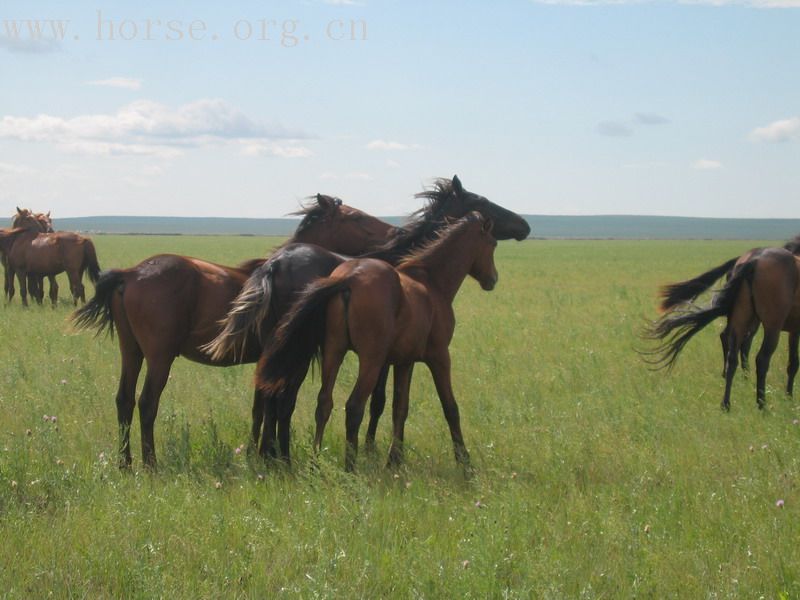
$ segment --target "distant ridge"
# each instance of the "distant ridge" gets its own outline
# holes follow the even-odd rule
[[[779,240],[800,234],[800,219],[737,219],[617,215],[599,216],[524,215],[532,227],[532,237],[548,239],[734,239]],[[300,221],[294,218],[251,219],[247,218],[98,216],[55,219],[56,229],[98,233],[118,234],[185,235],[235,235],[290,236]],[[382,217],[396,226],[403,223],[402,217]]]

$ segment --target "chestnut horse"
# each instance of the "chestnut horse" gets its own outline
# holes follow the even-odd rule
[[[650,328],[648,335],[664,343],[654,352],[661,355],[655,363],[667,368],[671,367],[684,347],[695,334],[718,317],[728,317],[727,333],[726,384],[722,405],[723,410],[729,410],[731,385],[736,369],[741,345],[761,325],[764,329],[764,338],[756,359],[757,401],[759,408],[764,408],[766,374],[781,331],[786,331],[796,336],[800,331],[800,258],[783,248],[770,248],[761,251],[737,267],[710,307],[702,308],[691,305],[686,310],[667,313]]]
[[[443,231],[440,238],[409,255],[395,267],[376,259],[353,259],[338,266],[329,277],[318,280],[308,286],[282,321],[257,366],[257,386],[272,394],[281,394],[288,385],[295,364],[308,362],[314,354],[321,352],[321,383],[316,412],[315,451],[320,449],[324,430],[333,406],[333,390],[339,369],[348,350],[353,350],[359,357],[358,378],[346,404],[346,470],[353,471],[358,445],[358,435],[367,399],[374,388],[385,364],[394,365],[393,438],[389,454],[389,464],[396,464],[402,461],[405,422],[408,412],[409,389],[414,362],[424,362],[430,369],[451,435],[457,462],[468,466],[469,456],[462,436],[458,407],[452,390],[449,345],[454,332],[455,320],[452,303],[464,279],[469,275],[476,279],[484,290],[493,290],[498,279],[493,257],[497,243],[491,234],[492,222],[473,211]]]
[[[75,305],[80,300],[85,301],[85,294],[82,279],[84,271],[88,271],[89,278],[93,282],[97,281],[100,271],[93,243],[90,239],[72,232],[40,233],[37,229],[38,225],[34,215],[20,216],[20,227],[2,235],[2,245],[9,248],[7,254],[9,267],[17,276],[20,286],[20,294],[23,305],[27,306],[27,286],[29,274],[36,276],[35,282],[41,276],[54,276],[66,270]]]
[[[281,249],[253,273],[224,321],[222,332],[206,349],[215,356],[223,356],[230,352],[240,352],[254,331],[268,337],[300,291],[315,278],[327,276],[348,258],[314,246],[291,244]],[[405,255],[435,238],[450,219],[459,218],[474,210],[494,221],[493,235],[498,239],[526,239],[531,229],[522,217],[464,188],[458,177],[451,179],[437,179],[432,188],[416,195],[427,202],[397,236],[381,248],[365,255],[395,264]],[[279,396],[268,394],[262,404],[254,403],[252,436],[254,443],[258,443],[263,420],[263,433],[259,449],[261,456],[279,456],[289,461],[290,423],[299,389],[311,363],[298,362],[294,367],[291,382]],[[378,423],[385,406],[385,392],[388,370],[388,364],[378,379],[370,407],[370,420],[367,432],[367,447],[373,447]],[[263,396],[256,394],[256,400],[262,400]]]
[[[53,233],[52,219],[50,217],[50,212],[44,213],[34,213],[28,209],[21,209],[17,207],[17,211],[12,218],[12,229],[20,228],[24,223],[42,233]],[[10,302],[15,294],[14,279],[14,274],[8,264],[7,256],[4,252],[0,258],[0,262],[4,269],[4,293],[7,301]],[[41,288],[40,282],[36,280],[36,276],[30,274],[29,279],[29,288]],[[58,287],[54,276],[50,276],[51,298],[54,290],[57,296]],[[27,218],[32,215],[36,222],[34,226]],[[41,296],[36,296],[37,301],[41,304]]]
[[[168,379],[173,361],[178,355],[205,365],[220,366],[257,362],[261,348],[254,336],[245,353],[237,355],[231,352],[213,358],[200,349],[220,332],[219,323],[248,278],[265,259],[254,259],[236,267],[223,266],[195,258],[173,255],[156,255],[131,268],[110,270],[104,273],[97,284],[95,295],[88,304],[74,313],[73,320],[79,329],[117,330],[121,357],[121,374],[116,400],[120,437],[120,466],[124,468],[131,466],[130,430],[135,404],[136,386],[143,362],[147,362],[147,372],[139,401],[143,462],[149,467],[156,465],[153,431],[160,398]],[[292,239],[308,243],[325,243],[337,250],[360,251],[383,242],[396,231],[394,227],[328,196],[319,195],[301,212],[304,216]]]
[[[666,286],[662,290],[661,295],[663,299],[660,307],[662,311],[669,311],[682,304],[692,302],[701,294],[707,291],[718,280],[724,275],[728,282],[738,268],[752,259],[758,257],[766,249],[761,247],[751,249],[737,258],[733,258],[718,266],[692,279]],[[800,345],[800,333],[790,333],[788,341],[789,361],[787,368],[787,380],[786,393],[792,396],[794,380],[800,364],[798,349]],[[739,354],[743,371],[747,371],[749,366],[749,354],[751,345],[757,329],[741,341]],[[723,358],[723,365],[722,376],[726,378],[727,366],[729,332],[727,326],[720,334]],[[789,251],[796,256],[800,255],[800,235],[785,243],[783,248]]]

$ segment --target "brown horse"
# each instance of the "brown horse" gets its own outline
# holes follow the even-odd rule
[[[239,351],[254,332],[268,336],[299,293],[314,279],[327,276],[348,258],[314,246],[289,244],[276,253],[253,273],[227,316],[221,333],[206,349],[215,356],[222,356],[232,351]],[[416,195],[426,201],[426,205],[414,214],[402,231],[382,247],[361,257],[377,258],[395,265],[405,255],[435,238],[451,219],[461,218],[474,209],[494,222],[493,233],[496,239],[526,239],[531,229],[522,217],[464,188],[458,176],[448,179],[437,179],[432,187]],[[280,456],[289,461],[290,423],[299,389],[311,363],[300,361],[293,365],[290,383],[280,395],[267,395],[263,405],[254,404],[252,438],[257,445],[263,419],[263,432],[259,449],[262,456]],[[388,364],[380,375],[372,397],[366,440],[368,448],[373,448],[378,423],[385,406]],[[256,394],[257,401],[264,398]]]
[[[781,331],[786,331],[795,336],[800,332],[800,259],[784,248],[770,248],[757,253],[738,267],[710,306],[705,308],[690,306],[685,310],[668,312],[649,329],[649,336],[664,343],[654,352],[660,355],[656,363],[667,368],[671,367],[684,347],[693,336],[716,318],[724,316],[728,319],[727,331],[726,386],[722,404],[722,409],[729,410],[731,385],[737,367],[739,353],[743,341],[751,337],[761,324],[764,329],[764,338],[756,359],[757,401],[759,408],[764,408],[766,374]]]
[[[663,299],[660,307],[662,311],[669,311],[682,304],[693,302],[699,295],[707,291],[717,281],[724,276],[727,282],[741,266],[764,252],[765,248],[761,247],[751,249],[737,258],[733,258],[718,266],[692,279],[666,286],[662,290],[661,294]],[[788,341],[789,361],[787,368],[787,382],[786,391],[790,396],[793,392],[794,380],[800,364],[798,349],[800,345],[800,333],[790,333]],[[753,339],[757,332],[757,328],[741,342],[739,354],[743,371],[747,371],[749,367],[749,354]],[[727,326],[720,334],[723,358],[723,365],[722,376],[726,378],[727,368],[728,346],[729,332]],[[800,235],[785,243],[783,248],[789,251],[796,256],[800,255]]]
[[[16,211],[12,218],[12,229],[20,228],[23,224],[33,228],[42,233],[50,233],[54,232],[50,212],[44,213],[35,213],[28,209],[21,209],[17,206]],[[7,256],[4,252],[0,258],[0,262],[4,269],[4,293],[7,301],[10,302],[15,294],[14,279],[14,274],[8,264]],[[42,288],[38,277],[34,275],[29,275],[29,288]],[[55,289],[56,297],[58,288],[55,277],[50,277],[51,298]],[[31,215],[35,221],[35,225],[28,219]],[[36,296],[37,301],[41,304],[41,296]]]
[[[131,465],[130,430],[135,404],[136,385],[143,361],[147,362],[147,373],[139,401],[143,462],[153,468],[156,463],[153,431],[160,398],[175,358],[181,356],[202,364],[220,366],[256,362],[262,348],[253,335],[246,352],[236,355],[232,352],[213,358],[199,348],[212,340],[220,331],[219,321],[224,317],[247,279],[265,259],[251,260],[237,267],[219,265],[199,259],[174,255],[156,255],[131,268],[112,270],[104,273],[97,284],[95,297],[72,316],[78,328],[117,329],[122,362],[120,382],[116,398],[120,436],[120,467]],[[338,250],[366,249],[378,242],[382,243],[395,231],[394,227],[328,196],[318,195],[315,202],[304,208],[304,216],[292,240],[326,243]],[[253,403],[261,405],[257,397]]]
[[[353,470],[358,446],[358,434],[367,401],[386,363],[394,365],[393,438],[388,463],[395,464],[402,460],[405,421],[407,416],[409,388],[414,362],[424,362],[430,369],[450,431],[457,461],[468,466],[469,458],[462,436],[458,407],[452,390],[449,345],[456,327],[452,303],[467,274],[476,279],[484,290],[492,290],[498,280],[493,258],[497,243],[491,234],[492,223],[475,211],[446,229],[440,238],[405,258],[396,268],[383,261],[372,259],[353,259],[338,266],[330,275],[309,285],[280,324],[272,343],[266,348],[257,368],[257,385],[269,393],[282,393],[290,382],[287,376],[294,364],[306,362],[321,349],[321,387],[318,398],[314,447],[319,452],[324,430],[333,406],[332,392],[340,366],[348,350],[353,350],[359,357],[358,377],[346,405],[346,470]]]
[[[84,271],[88,271],[89,278],[93,282],[97,281],[100,271],[93,243],[89,238],[71,232],[41,233],[37,232],[37,224],[34,215],[26,215],[19,220],[23,227],[4,233],[2,245],[8,248],[7,256],[10,269],[16,274],[20,285],[20,294],[23,305],[27,306],[27,291],[28,275],[45,276],[54,276],[66,270],[75,305],[80,300],[85,301],[85,294],[82,279]]]

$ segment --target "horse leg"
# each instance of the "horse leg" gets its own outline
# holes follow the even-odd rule
[[[130,468],[132,461],[130,446],[130,431],[135,404],[136,385],[142,367],[143,357],[141,350],[132,337],[124,331],[119,331],[118,335],[122,361],[122,368],[116,401],[119,429],[119,465],[121,469]]]
[[[254,391],[252,408],[251,413],[252,418],[251,433],[251,440],[252,448],[258,448],[261,433],[261,429],[264,421],[265,399],[264,394],[256,387]]]
[[[335,343],[335,339],[329,338],[324,346],[321,369],[321,385],[317,400],[317,405],[315,413],[316,428],[313,447],[317,454],[321,450],[323,434],[333,408],[333,390],[339,370],[347,350],[347,341]]]
[[[375,447],[375,440],[376,432],[379,420],[384,410],[386,401],[386,387],[390,364],[385,364],[378,379],[376,386],[371,395],[370,408],[370,418],[365,440],[365,449],[368,451],[374,451]]]
[[[278,399],[273,395],[265,395],[262,401],[261,421],[263,425],[263,433],[261,433],[261,438],[259,450],[259,454],[263,459],[277,458],[277,435],[278,413]],[[254,417],[254,428],[255,426],[255,415]]]
[[[409,390],[413,368],[413,363],[405,365],[394,365],[394,383],[392,413],[393,419],[393,437],[388,458],[387,467],[401,464],[403,460],[404,426],[408,415],[409,397]]]
[[[758,329],[757,325],[756,328],[751,331],[749,331],[742,341],[740,349],[741,367],[743,371],[749,371],[749,356],[752,344]]]
[[[31,297],[35,300],[38,305],[41,305],[43,301],[43,281],[41,276],[28,273],[28,287]]]
[[[727,369],[727,361],[729,342],[729,327],[727,324],[725,328],[720,334],[720,340],[722,348],[723,360],[722,378],[724,379],[726,377]]]
[[[765,324],[764,332],[764,336],[761,347],[757,355],[756,360],[757,388],[757,402],[759,409],[763,409],[765,405],[765,399],[766,377],[771,357],[777,347],[780,333],[780,329],[767,328]]]
[[[461,431],[459,409],[453,393],[451,379],[451,367],[449,353],[445,351],[437,360],[433,360],[428,363],[442,407],[443,411],[449,427],[454,448],[456,461],[465,466],[469,466],[470,460],[469,454],[464,443],[463,436]]]
[[[156,458],[154,440],[154,424],[157,414],[161,394],[167,382],[174,356],[170,355],[147,357],[147,373],[140,398],[139,407],[141,430],[143,460],[146,467],[156,468]]]
[[[355,385],[346,403],[346,440],[345,469],[349,472],[354,471],[358,447],[358,436],[367,401],[376,384],[384,365],[383,359],[373,365],[370,359],[371,354],[364,353],[364,360],[360,360],[358,377]]]
[[[20,290],[20,295],[23,306],[26,307],[28,306],[27,293],[27,273],[23,271],[17,272],[17,276],[19,284]]]
[[[786,393],[791,396],[793,393],[793,386],[795,377],[797,372],[800,367],[800,358],[798,354],[798,346],[800,343],[800,332],[792,332],[789,336],[789,360],[787,368],[787,374],[788,378],[787,382]]]
[[[15,273],[13,269],[9,264],[6,271],[6,288],[5,288],[7,300],[10,304],[15,294],[15,288],[14,281]]]
[[[285,390],[278,403],[277,412],[277,434],[280,452],[280,456],[288,465],[290,462],[290,450],[291,420],[296,404],[297,397],[302,380],[291,385]]]
[[[73,305],[77,307],[78,300],[82,298],[85,304],[85,292],[84,287],[81,281],[81,277],[80,273],[68,271],[68,277],[70,285],[70,289],[73,297]]]
[[[59,287],[57,282],[56,277],[51,275],[49,278],[50,289],[49,293],[49,297],[53,308],[57,306],[58,299],[58,295]]]
[[[733,329],[730,327],[726,329],[728,335],[727,348],[726,369],[725,376],[726,384],[723,399],[721,404],[721,408],[726,411],[730,411],[730,397],[732,384],[735,373],[738,366],[739,348],[739,342]]]

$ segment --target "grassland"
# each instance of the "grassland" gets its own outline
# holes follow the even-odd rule
[[[325,448],[315,469],[309,453],[316,381],[306,382],[294,421],[294,465],[290,472],[266,468],[237,449],[247,442],[252,367],[213,369],[178,360],[163,399],[155,434],[161,468],[155,475],[141,470],[137,420],[134,426],[134,473],[119,473],[115,463],[118,357],[115,341],[72,332],[66,321],[71,307],[22,309],[17,302],[0,310],[0,593],[5,597],[323,597],[546,597],[706,597],[779,598],[800,596],[800,424],[800,405],[782,394],[786,356],[783,344],[773,360],[766,412],[756,410],[753,378],[737,377],[730,415],[719,411],[722,388],[718,327],[709,327],[690,345],[672,374],[649,371],[634,351],[644,316],[654,316],[656,286],[698,273],[756,244],[748,242],[550,242],[501,243],[497,255],[500,283],[492,294],[467,281],[455,304],[459,323],[452,347],[455,388],[476,473],[468,482],[455,464],[444,419],[425,368],[416,369],[407,432],[407,463],[399,472],[383,469],[391,414],[379,429],[379,455],[360,457],[356,476],[343,473],[343,401],[354,379],[353,360],[344,369]],[[96,240],[103,267],[124,266],[159,251],[175,251],[230,263],[265,253],[267,240],[255,238],[149,238],[101,236]]]

